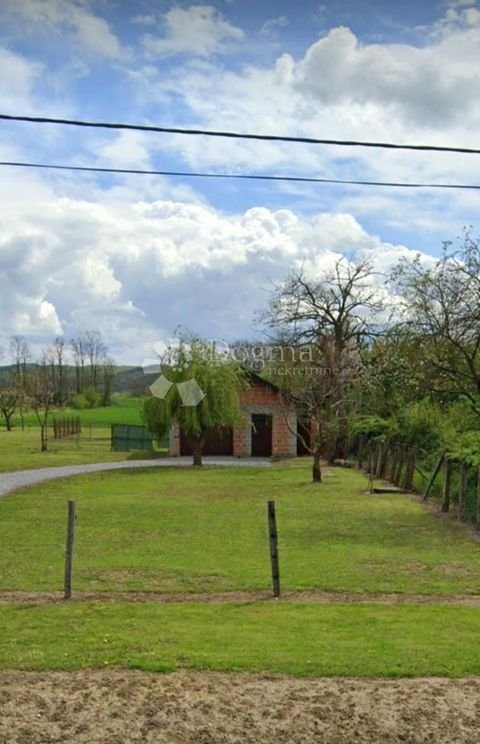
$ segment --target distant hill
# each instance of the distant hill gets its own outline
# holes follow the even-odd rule
[[[118,365],[114,367],[113,392],[136,395],[142,395],[146,387],[154,381],[156,375],[145,375],[142,368],[138,366]],[[7,385],[14,370],[14,365],[0,366],[0,386]],[[66,365],[66,370],[73,381],[75,377],[75,368],[71,365]]]

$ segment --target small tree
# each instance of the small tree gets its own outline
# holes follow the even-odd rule
[[[4,416],[7,431],[11,431],[13,429],[12,418],[16,408],[18,399],[18,393],[13,389],[4,389],[0,391],[0,413]]]
[[[30,364],[26,378],[26,394],[28,403],[34,411],[40,427],[41,441],[41,452],[48,450],[48,416],[54,400],[55,387],[52,382],[48,367],[46,355],[44,355],[40,364]]]
[[[197,337],[182,337],[177,347],[169,348],[162,359],[162,374],[150,388],[153,396],[144,402],[144,417],[147,427],[160,438],[168,433],[173,424],[177,423],[184,432],[193,452],[193,465],[202,466],[202,455],[206,434],[209,429],[217,427],[231,427],[243,423],[243,417],[240,406],[239,390],[246,385],[245,374],[237,362],[217,353],[214,346],[208,342]]]

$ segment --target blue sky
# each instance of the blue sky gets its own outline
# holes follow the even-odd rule
[[[95,0],[13,0],[0,4],[0,112],[51,116],[331,138],[423,143],[477,147],[480,118],[480,12],[475,1],[385,3],[378,0],[291,3],[226,0],[194,2]],[[131,176],[105,176],[0,168],[0,268],[2,272],[0,346],[7,347],[9,335],[23,334],[39,348],[60,333],[69,338],[82,329],[100,329],[118,361],[140,362],[156,340],[168,338],[180,324],[206,336],[232,340],[259,334],[254,312],[264,306],[274,283],[302,264],[314,276],[339,255],[369,259],[378,271],[387,271],[402,255],[438,255],[443,240],[456,240],[465,225],[474,225],[480,205],[477,192],[390,189]],[[4,122],[0,124],[0,159],[115,167],[405,181],[478,183],[478,156],[396,152],[118,132]]]

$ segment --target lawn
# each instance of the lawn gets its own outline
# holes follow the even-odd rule
[[[52,423],[54,417],[60,418],[76,416],[79,416],[83,427],[109,427],[113,423],[137,425],[143,425],[142,414],[143,402],[141,398],[131,397],[117,394],[112,397],[112,405],[90,409],[79,410],[72,408],[55,409],[50,412],[49,417],[49,423]],[[28,427],[38,427],[38,421],[34,412],[29,410],[24,416],[24,424]],[[14,426],[19,428],[21,423],[18,413],[13,420]]]
[[[384,607],[369,605],[308,605],[271,602],[248,605],[80,603],[57,605],[0,605],[1,640],[0,645],[0,669],[47,670],[118,667],[157,671],[169,671],[179,668],[287,673],[303,676],[359,676],[388,677],[437,675],[458,677],[480,673],[480,653],[478,645],[479,611],[470,608],[431,606]]]
[[[309,483],[309,462],[298,460],[268,469],[173,469],[100,473],[52,482],[0,499],[0,590],[50,591],[62,589],[67,498],[76,499],[78,518],[74,581],[76,590],[113,591],[209,592],[268,589],[270,582],[266,520],[266,501],[276,500],[282,585],[287,589],[453,595],[465,593],[480,594],[480,547],[456,523],[428,512],[408,496],[367,494],[365,476],[353,470],[334,469],[320,487]]]
[[[61,440],[54,440],[52,433],[48,446],[48,451],[40,452],[40,432],[38,428],[28,427],[23,431],[17,428],[10,432],[0,428],[0,472],[75,464],[125,460],[132,453],[124,452],[111,452],[110,428],[94,428],[84,431],[78,441],[75,437]]]
[[[151,453],[112,452],[110,447],[111,437],[111,424],[115,423],[137,425],[142,425],[141,415],[142,405],[141,399],[115,395],[113,405],[89,410],[77,411],[73,409],[64,409],[52,412],[50,416],[48,451],[40,452],[40,430],[34,414],[30,413],[25,416],[25,429],[22,431],[18,417],[14,420],[15,426],[11,432],[6,431],[5,427],[0,427],[0,473],[25,469],[110,461],[118,461],[141,457],[151,457]],[[72,437],[60,440],[54,440],[52,424],[54,415],[59,418],[79,416],[82,424],[82,431],[80,437]],[[165,441],[161,451],[155,450],[154,456],[165,453]]]

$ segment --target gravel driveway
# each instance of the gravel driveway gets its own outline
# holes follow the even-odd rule
[[[192,457],[179,457],[171,458],[167,457],[154,460],[138,460],[89,464],[55,467],[0,473],[0,498],[15,490],[28,486],[55,479],[94,472],[138,468],[151,468],[172,466],[177,467],[187,467],[192,466]],[[268,458],[255,458],[241,459],[230,457],[207,457],[203,458],[204,465],[226,467],[270,467],[272,463]]]

